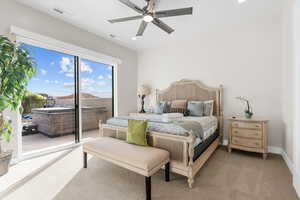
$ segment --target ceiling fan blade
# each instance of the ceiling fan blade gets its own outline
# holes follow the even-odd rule
[[[193,7],[189,7],[189,8],[176,9],[172,10],[167,10],[159,11],[155,12],[155,17],[158,18],[170,17],[184,15],[192,15],[193,13]]]
[[[133,3],[128,0],[119,0],[120,2],[131,8],[137,12],[142,14],[144,12],[143,9],[142,9]]]
[[[170,34],[175,31],[173,30],[175,29],[173,29],[166,24],[160,20],[155,18],[152,22],[154,24],[169,34]]]
[[[108,22],[113,23],[123,22],[128,21],[140,19],[144,18],[143,17],[143,15],[138,15],[140,16],[134,16],[130,17],[120,18],[109,20],[108,21]]]
[[[148,22],[145,22],[143,19],[140,25],[139,29],[136,35],[137,36],[142,36],[148,24]]]

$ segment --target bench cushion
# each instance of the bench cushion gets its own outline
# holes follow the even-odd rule
[[[150,147],[139,146],[131,144],[126,143],[125,141],[109,137],[101,137],[101,138],[94,140],[83,145],[83,151],[91,154],[118,165],[122,167],[127,168],[132,171],[134,171],[145,176],[150,176],[160,169],[163,165],[169,162],[169,152],[161,149]]]

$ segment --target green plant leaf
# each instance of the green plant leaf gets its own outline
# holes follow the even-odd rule
[[[6,107],[7,109],[8,104],[7,99],[5,96],[0,96],[0,112],[2,112]]]
[[[29,79],[35,75],[36,71],[36,64],[34,60],[30,55],[29,51],[21,45],[15,43],[9,40],[7,37],[0,35],[0,112],[9,107],[11,110],[15,110],[19,109],[20,113],[24,112],[23,111],[23,107],[19,108],[19,104],[20,105],[24,96]],[[0,135],[8,141],[9,141],[12,134],[12,129],[9,122],[5,121],[4,120],[0,128]]]

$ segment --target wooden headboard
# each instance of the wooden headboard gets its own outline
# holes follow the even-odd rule
[[[219,132],[222,137],[223,133],[223,88],[221,84],[219,88],[208,87],[201,83],[200,81],[194,80],[182,79],[184,80],[177,81],[172,83],[168,88],[164,90],[160,90],[156,89],[156,101],[165,101],[180,100],[197,101],[214,100],[214,114],[217,118],[218,116],[219,124]]]

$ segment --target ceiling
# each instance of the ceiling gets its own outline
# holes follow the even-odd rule
[[[194,6],[194,14],[191,16],[181,16],[161,19],[166,23],[176,30],[170,36],[152,24],[148,26],[142,38],[135,41],[130,39],[136,34],[140,23],[140,20],[114,24],[107,23],[108,19],[131,16],[138,14],[124,5],[117,0],[62,0],[16,0],[19,2],[34,8],[65,21],[93,33],[135,50],[140,50],[158,47],[168,42],[173,42],[177,40],[184,40],[193,36],[217,30],[222,28],[236,26],[247,23],[254,23],[262,21],[265,19],[269,20],[272,19],[276,20],[281,14],[281,9],[283,0],[247,0],[244,4],[239,4],[237,0],[157,0],[157,10],[173,9]],[[130,0],[134,3],[142,7],[146,4],[144,0]],[[63,11],[65,14],[59,14],[52,9],[57,8]],[[111,39],[110,34],[116,35]]]

